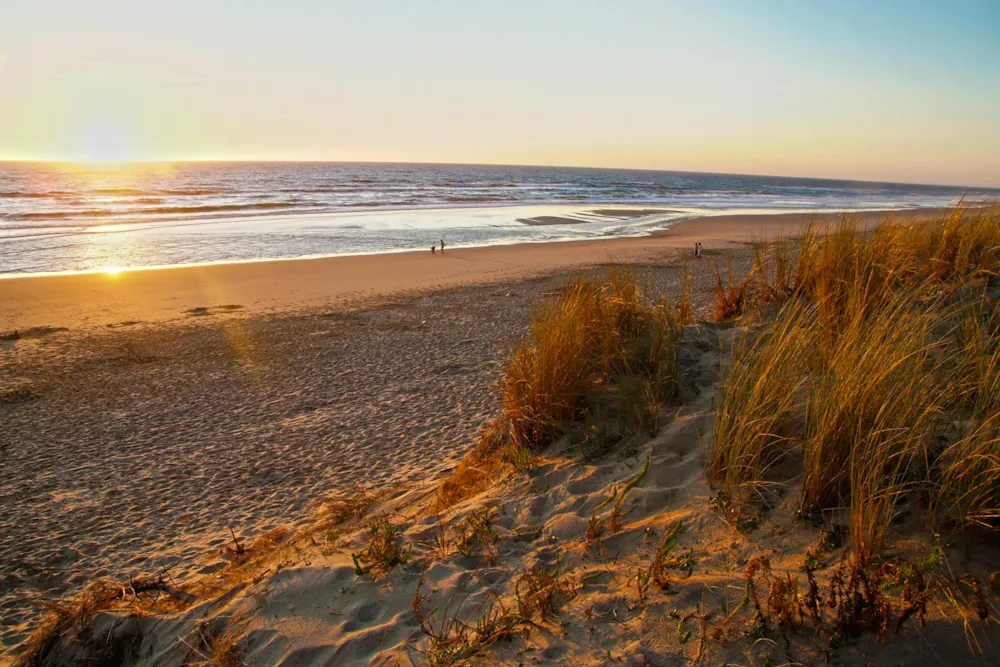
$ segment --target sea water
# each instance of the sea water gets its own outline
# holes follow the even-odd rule
[[[500,166],[348,163],[163,163],[96,166],[0,162],[0,274],[43,273],[335,255],[425,250],[442,239],[452,248],[487,245],[645,235],[686,217],[729,213],[888,210],[949,205],[961,200],[997,199],[1000,191],[970,188],[776,177],[635,170]],[[539,218],[556,224],[530,224]]]

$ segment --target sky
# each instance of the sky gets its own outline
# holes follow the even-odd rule
[[[0,0],[0,160],[319,160],[449,162],[620,167],[841,178],[1000,187],[1000,2],[744,0],[661,1],[517,0],[498,1],[178,0]]]

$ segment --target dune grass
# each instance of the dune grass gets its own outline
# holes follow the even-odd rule
[[[682,262],[682,271],[681,296],[677,306],[677,318],[678,322],[681,326],[693,324],[695,320],[695,312],[691,300],[691,280],[686,257]]]
[[[975,420],[968,432],[944,449],[938,461],[939,483],[935,500],[935,513],[940,518],[953,521],[961,531],[968,532],[974,529],[1000,530],[1000,434],[1000,411],[994,411],[986,417]]]
[[[954,375],[948,378],[959,400],[958,407],[972,412],[962,434],[941,451],[935,467],[939,477],[934,514],[941,519],[950,520],[962,531],[985,529],[993,531],[1000,529],[1000,411],[1000,314],[997,310],[997,303],[983,299],[974,304],[962,319],[958,328],[960,343]]]
[[[529,336],[514,349],[499,387],[501,414],[487,426],[478,444],[439,489],[439,498],[445,507],[479,490],[504,467],[521,467],[531,459],[531,452],[542,449],[559,438],[586,415],[602,413],[601,406],[610,403],[619,431],[655,432],[660,410],[677,396],[677,347],[681,328],[669,302],[649,299],[634,271],[611,265],[600,278],[586,277],[571,279],[556,299],[546,303],[535,312]]]
[[[905,445],[899,440],[920,440],[926,432],[935,406],[935,390],[928,330],[931,316],[923,316],[912,311],[910,294],[903,294],[897,299],[887,302],[865,317],[857,316],[834,336],[813,336],[813,375],[806,398],[805,432],[803,440],[804,470],[802,497],[804,503],[827,506],[846,496],[848,472],[839,464],[849,460],[858,446],[880,450]]]
[[[1000,403],[1000,310],[998,304],[987,299],[979,298],[967,309],[956,328],[958,349],[951,379],[954,390],[954,399],[973,410],[975,416],[980,419],[995,411]]]
[[[887,220],[866,231],[849,215],[827,230],[810,227],[798,241],[798,256],[793,263],[788,239],[779,239],[771,248],[755,248],[755,264],[745,278],[717,274],[718,316],[737,317],[780,302],[780,310],[755,327],[747,326],[732,348],[716,414],[713,443],[708,453],[706,477],[735,504],[766,510],[791,482],[801,482],[800,509],[807,514],[848,511],[852,552],[860,562],[876,556],[885,545],[892,522],[921,497],[929,506],[939,525],[1000,529],[1000,325],[989,291],[995,286],[1000,259],[1000,217],[995,209],[956,209],[936,220],[906,225]],[[968,424],[943,447],[932,436],[955,424]],[[740,308],[732,308],[733,293],[745,294]],[[971,293],[973,303],[960,314]]]
[[[777,318],[754,337],[744,336],[735,345],[730,355],[726,380],[721,390],[722,398],[714,417],[714,443],[706,460],[706,475],[710,484],[722,487],[732,503],[760,503],[767,505],[775,497],[773,468],[794,444],[790,427],[804,378],[809,347],[805,342],[810,331],[811,311],[801,303],[793,302],[783,309]]]

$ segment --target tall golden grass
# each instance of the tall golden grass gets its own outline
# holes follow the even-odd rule
[[[718,263],[713,263],[712,270],[716,285],[715,294],[716,295],[714,316],[716,321],[724,321],[740,317],[755,304],[756,289],[762,282],[757,274],[759,267],[755,264],[750,273],[741,279],[737,279],[734,273],[731,254],[727,251],[725,255],[725,268],[724,272],[719,268]]]
[[[649,299],[634,271],[611,265],[600,278],[577,278],[569,281],[557,299],[547,303],[535,312],[529,336],[515,348],[500,384],[501,415],[488,425],[479,444],[462,462],[438,492],[445,507],[479,490],[503,463],[523,459],[557,439],[591,407],[613,394],[619,425],[653,432],[661,408],[677,395],[677,347],[681,328],[668,302]]]
[[[687,259],[682,260],[682,272],[681,297],[677,306],[677,320],[680,325],[686,325],[693,324],[695,319],[695,314],[693,306],[691,302],[691,282]]]
[[[958,208],[936,220],[903,225],[888,219],[867,230],[849,215],[827,230],[809,226],[797,243],[798,257],[792,262],[789,239],[780,239],[767,249],[756,249],[753,269],[742,279],[716,274],[720,304],[730,304],[733,291],[747,293],[741,312],[720,308],[716,314],[737,317],[764,304],[785,303],[765,324],[746,330],[731,351],[705,472],[710,483],[724,490],[734,503],[768,506],[790,479],[801,478],[801,506],[804,511],[846,509],[849,514],[852,551],[860,561],[876,556],[885,545],[890,527],[906,501],[920,496],[915,489],[930,489],[932,513],[940,524],[1000,528],[1000,349],[996,308],[986,292],[995,284],[1000,263],[1000,217],[995,209]],[[967,423],[960,435],[942,449],[931,436],[941,426]],[[969,314],[956,320],[960,292],[974,283],[980,291]],[[776,473],[777,463],[802,459],[796,474]]]
[[[582,278],[570,281],[559,298],[536,311],[529,338],[516,347],[501,383],[501,409],[509,437],[517,444],[534,448],[543,447],[564,432],[567,425],[576,420],[590,400],[608,382],[624,378],[642,383],[645,400],[662,401],[671,399],[676,390],[676,349],[679,327],[666,301],[650,305],[645,299],[637,277],[630,270],[611,266],[600,281]]]
[[[803,383],[809,348],[806,342],[814,315],[809,307],[799,301],[786,306],[775,319],[761,330],[756,337],[744,336],[735,345],[729,357],[727,374],[714,420],[714,442],[706,460],[706,475],[710,484],[723,487],[728,497],[737,504],[760,502],[766,505],[775,497],[773,466],[782,460],[795,442],[789,429]]]
[[[965,424],[964,432],[941,452],[937,465],[940,476],[935,512],[940,517],[949,517],[963,530],[984,528],[990,530],[1000,528],[1000,459],[1000,315],[994,302],[979,302],[960,321],[961,345],[958,354],[957,372],[951,380],[957,395],[964,399],[962,406],[971,410],[971,417]]]
[[[828,506],[847,496],[851,473],[842,463],[851,461],[858,447],[888,454],[887,449],[914,445],[925,436],[935,409],[937,388],[931,370],[931,349],[928,329],[931,317],[912,312],[911,293],[903,293],[897,298],[884,302],[878,309],[853,318],[833,339],[818,335],[813,338],[812,375],[805,401],[805,430],[803,438],[803,472],[802,497],[805,504]]]

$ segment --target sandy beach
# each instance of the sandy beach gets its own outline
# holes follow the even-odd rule
[[[1000,666],[1000,38],[1000,2],[948,3],[596,3],[588,4],[457,2],[51,2],[7,2],[0,14],[0,667],[429,667]]]
[[[231,542],[230,528],[243,540],[304,517],[326,497],[360,483],[375,490],[428,481],[454,466],[497,405],[494,389],[510,344],[526,334],[532,307],[557,291],[569,273],[610,261],[635,264],[655,291],[679,296],[682,258],[697,239],[706,245],[706,261],[689,261],[695,304],[706,305],[711,295],[713,261],[729,250],[736,269],[745,270],[749,261],[748,241],[798,230],[804,216],[723,216],[680,223],[658,236],[602,242],[531,245],[389,255],[227,265],[102,274],[0,279],[0,388],[0,459],[4,476],[0,482],[0,641],[6,649],[23,639],[39,607],[31,600],[66,594],[91,579],[168,569],[178,579],[219,569],[218,551]]]

